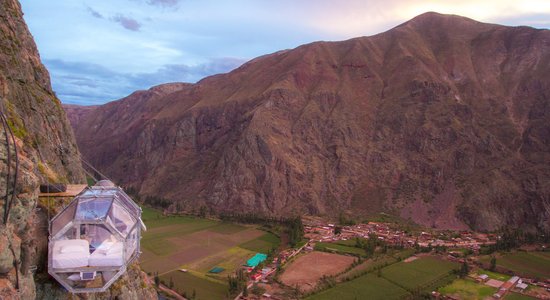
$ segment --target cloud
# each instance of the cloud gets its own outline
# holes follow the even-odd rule
[[[126,29],[132,31],[139,31],[142,25],[136,20],[129,17],[127,17],[121,14],[117,14],[111,18],[111,20],[119,24]]]
[[[104,16],[102,14],[88,6],[87,5],[87,10],[93,17],[101,19],[104,19]]]
[[[506,24],[514,26],[519,26],[523,25],[528,24],[533,27],[538,28],[550,28],[550,12],[548,13],[543,13],[527,14],[519,15],[504,17],[495,18],[492,22]]]
[[[228,72],[242,64],[246,60],[235,58],[214,58],[204,63],[195,65],[177,64],[167,64],[152,72],[130,73],[114,71],[97,64],[78,62],[70,62],[57,59],[43,61],[56,79],[53,83],[54,90],[63,103],[86,105],[92,105],[101,104],[124,97],[137,90],[144,90],[156,85],[172,82],[195,82],[209,75]]]
[[[180,0],[148,0],[147,3],[148,4],[153,6],[168,7],[176,7],[178,4]]]
[[[164,65],[156,71],[151,73],[142,73],[134,74],[129,77],[132,82],[135,86],[140,86],[143,88],[141,89],[164,83],[173,82],[195,82],[209,75],[224,73],[232,70],[242,65],[245,61],[244,59],[232,58],[215,58],[217,59],[212,59],[205,63],[195,65],[177,64],[168,64]]]
[[[111,21],[119,24],[124,28],[128,30],[135,31],[139,31],[141,27],[141,23],[134,19],[123,15],[121,14],[116,14],[108,19],[109,20]],[[102,14],[89,6],[86,6],[86,9],[89,14],[94,17],[100,19],[107,19],[103,14]]]

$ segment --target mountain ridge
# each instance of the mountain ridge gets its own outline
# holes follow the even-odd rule
[[[550,204],[547,200],[550,188],[544,184],[550,178],[548,128],[549,65],[550,31],[481,23],[463,17],[426,13],[383,33],[339,42],[317,42],[254,59],[229,73],[212,76],[169,93],[143,96],[148,99],[135,102],[133,95],[97,108],[75,127],[76,138],[84,155],[104,173],[145,195],[171,199],[170,209],[193,211],[204,204],[216,211],[253,211],[271,214],[320,214],[355,213],[362,216],[383,211],[410,218],[424,225],[443,228],[495,229],[512,224],[548,230]],[[521,204],[519,209],[511,209],[516,201]]]

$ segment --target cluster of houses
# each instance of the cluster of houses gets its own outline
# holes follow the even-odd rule
[[[246,272],[251,273],[250,278],[252,281],[257,282],[262,280],[266,280],[267,277],[276,271],[277,266],[284,264],[292,257],[296,255],[305,248],[303,247],[296,249],[291,248],[281,251],[277,257],[273,258],[271,262],[267,263],[266,266],[261,269],[255,268],[258,264],[249,264],[247,261],[247,265],[244,266]],[[259,261],[263,262],[264,260]]]
[[[466,232],[460,232],[456,237],[447,237],[441,232],[438,236],[428,232],[422,232],[414,234],[398,230],[392,229],[389,223],[371,222],[364,224],[358,224],[349,226],[345,226],[338,228],[339,233],[336,235],[336,225],[329,223],[322,223],[319,221],[308,222],[304,221],[304,227],[305,237],[316,242],[328,242],[351,239],[357,237],[368,238],[370,234],[375,234],[377,238],[383,240],[390,245],[399,245],[411,247],[417,245],[421,247],[437,246],[450,247],[457,247],[478,250],[483,245],[488,245],[496,243],[497,236],[489,234]]]
[[[512,276],[509,280],[505,282],[500,286],[498,290],[493,296],[496,299],[502,299],[505,295],[507,293],[511,290],[514,289],[521,291],[525,290],[527,288],[527,284],[523,283],[521,279],[517,276]]]
[[[475,278],[478,283],[482,283],[489,286],[497,288],[497,292],[492,295],[492,299],[503,299],[506,294],[511,291],[522,292],[529,286],[522,281],[522,279],[517,276],[512,276],[509,280],[505,282],[489,278],[489,276],[485,274],[481,274]],[[430,294],[432,294],[432,298],[436,299],[453,300],[458,300],[454,297],[449,295],[442,295],[438,292],[434,291]]]

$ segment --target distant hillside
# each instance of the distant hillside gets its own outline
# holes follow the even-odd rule
[[[333,215],[346,212],[362,216],[380,212],[393,213],[425,225],[443,228],[495,229],[507,225],[529,229],[550,227],[550,31],[523,27],[508,27],[482,23],[458,16],[426,13],[382,34],[339,42],[318,42],[260,57],[227,74],[212,76],[192,85],[182,85],[173,91],[140,91],[120,100],[97,107],[83,115],[75,125],[77,140],[84,156],[110,177],[147,195],[172,199],[172,208],[193,211],[204,205],[219,211],[250,211],[282,215],[302,213]]]

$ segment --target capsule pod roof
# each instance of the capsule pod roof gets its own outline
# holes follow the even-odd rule
[[[110,181],[101,180],[94,187],[89,187],[77,196],[58,214],[50,222],[50,230],[48,260],[48,272],[67,289],[74,293],[100,292],[104,291],[126,271],[126,267],[139,256],[141,229],[146,230],[141,218],[141,209],[121,188],[117,187]]]

